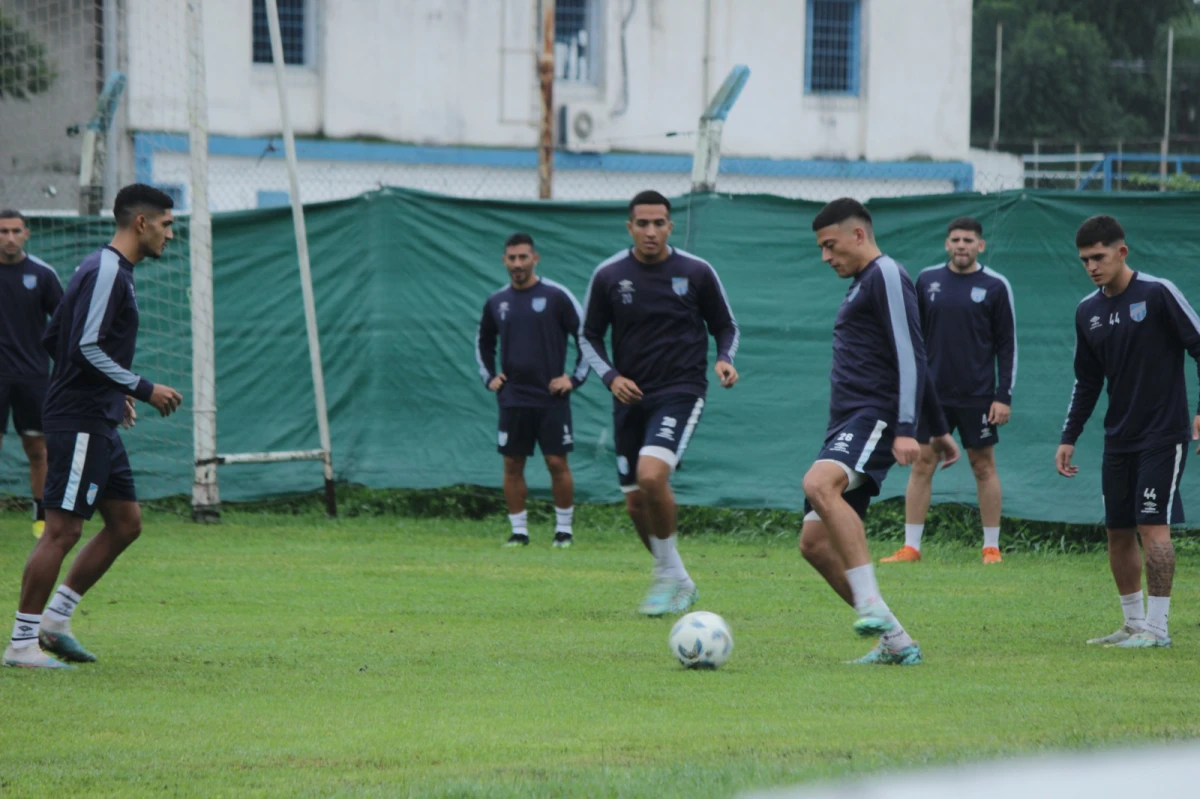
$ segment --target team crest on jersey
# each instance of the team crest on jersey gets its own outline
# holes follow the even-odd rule
[[[87,505],[94,505],[99,488],[97,484],[91,483],[86,495]]]
[[[672,286],[674,293],[678,296],[684,296],[687,294],[689,287],[689,282],[687,277],[674,277],[672,280]]]
[[[1146,306],[1146,302],[1142,302],[1130,304],[1129,313],[1131,319],[1136,322],[1139,322],[1145,319],[1147,311]]]
[[[986,298],[987,290],[984,288],[976,287],[971,290],[970,296],[973,302],[980,303]]]
[[[860,286],[856,285],[852,287],[847,296],[845,302],[848,303],[853,301],[859,292]]]
[[[37,287],[37,276],[33,274],[23,274],[23,284],[26,289],[33,290]]]
[[[537,297],[532,299],[532,307],[535,312],[541,312],[545,309],[547,302],[546,297]]]

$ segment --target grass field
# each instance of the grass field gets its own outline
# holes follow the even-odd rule
[[[925,650],[926,664],[917,668],[850,667],[840,663],[870,648],[851,634],[852,617],[800,558],[791,536],[690,536],[680,549],[701,590],[700,608],[717,611],[729,621],[737,644],[728,666],[717,673],[683,671],[666,652],[670,621],[641,619],[634,613],[648,582],[649,557],[611,513],[582,514],[574,550],[552,550],[544,524],[527,550],[502,550],[503,517],[482,521],[385,517],[340,520],[241,512],[212,527],[197,527],[169,513],[148,513],[145,534],[79,607],[74,630],[101,662],[59,674],[0,669],[0,795],[132,796],[136,795],[731,796],[742,790],[846,774],[1056,749],[1200,735],[1200,692],[1195,691],[1200,638],[1199,556],[1181,552],[1171,619],[1175,649],[1156,651],[1093,650],[1081,643],[1120,624],[1119,608],[1103,554],[1009,553],[1003,566],[982,568],[975,547],[934,543],[919,566],[880,567],[883,591]],[[14,605],[22,566],[33,542],[25,514],[0,513],[0,567],[8,605]],[[877,557],[895,544],[876,543]]]

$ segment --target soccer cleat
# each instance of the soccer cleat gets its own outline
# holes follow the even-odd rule
[[[676,595],[682,588],[678,580],[671,578],[658,578],[652,585],[639,608],[639,613],[647,616],[656,617],[664,615],[670,611]]]
[[[96,656],[85,649],[71,634],[69,629],[61,631],[50,631],[43,626],[39,633],[39,641],[42,649],[57,656],[63,660],[83,663],[96,661]]]
[[[881,640],[868,654],[860,658],[845,663],[855,665],[920,665],[923,661],[921,652],[916,642],[898,651],[889,650]]]
[[[680,614],[684,613],[698,601],[698,588],[693,584],[690,588],[681,582],[670,601],[669,608],[669,612]]]
[[[40,539],[44,532],[45,526],[45,520],[37,520],[33,522],[32,529],[32,533],[34,537]]]
[[[568,548],[572,546],[573,542],[573,536],[571,533],[559,532],[554,536],[553,545],[556,548]]]
[[[1105,647],[1130,648],[1164,648],[1173,646],[1170,636],[1158,636],[1149,630],[1142,630],[1136,632],[1122,641],[1108,644]]]
[[[1106,646],[1117,645],[1133,636],[1141,631],[1137,628],[1132,627],[1127,624],[1107,636],[1090,639],[1085,642],[1089,645],[1102,645]]]
[[[512,534],[502,546],[507,548],[510,547],[527,546],[529,543],[529,537],[526,535],[522,535]]]
[[[984,547],[982,550],[982,563],[986,565],[992,564],[1001,563],[1003,559],[1000,550],[995,547]]]
[[[885,607],[879,604],[871,604],[859,611],[859,617],[854,624],[854,630],[860,637],[878,637],[891,630],[894,626]]]
[[[920,550],[908,545],[904,545],[891,556],[883,558],[879,562],[884,563],[920,562],[921,558]]]
[[[16,648],[10,644],[6,649],[3,656],[3,665],[7,667],[54,669],[67,669],[73,667],[68,664],[55,659],[46,654],[40,647],[34,644]]]

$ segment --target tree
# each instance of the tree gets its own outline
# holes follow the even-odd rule
[[[46,47],[31,34],[19,26],[16,20],[0,10],[0,100],[7,99],[29,100],[33,96],[48,91],[58,76],[47,57]]]

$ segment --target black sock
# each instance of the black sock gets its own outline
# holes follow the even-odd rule
[[[34,517],[35,521],[45,521],[45,510],[42,498],[34,498]]]

